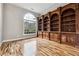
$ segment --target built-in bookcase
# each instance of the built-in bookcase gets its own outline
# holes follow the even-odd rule
[[[42,33],[43,29],[43,16],[39,16],[41,17],[38,17],[38,35],[37,36],[41,38],[43,37]]]
[[[50,31],[59,31],[59,18],[57,14],[56,14],[52,15],[52,16],[50,20]]]
[[[49,18],[47,17],[45,17],[43,21],[43,31],[48,31],[48,26],[49,28],[48,24],[49,26]]]
[[[38,21],[38,31],[42,31],[42,19],[39,18]]]
[[[67,9],[69,10],[65,10],[62,14],[61,27],[62,32],[76,32],[75,21],[75,11],[72,9]]]
[[[75,46],[78,45],[79,47],[79,4],[77,3],[70,3],[72,4],[68,4],[64,6],[60,7],[59,7],[55,10],[54,10],[49,13],[45,14],[42,20],[40,19],[39,18],[38,25],[39,23],[38,27],[39,27],[38,31],[41,30],[39,31],[43,30],[42,33],[43,38],[47,39],[45,38],[48,37],[46,38],[53,41],[56,41],[62,43],[70,44]],[[50,14],[49,15],[49,16],[46,15]]]

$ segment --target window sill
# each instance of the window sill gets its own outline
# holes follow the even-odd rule
[[[34,33],[32,34],[22,34],[25,35],[34,35],[38,33]]]

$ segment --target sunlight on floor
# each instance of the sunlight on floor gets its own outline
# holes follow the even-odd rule
[[[30,41],[32,42],[25,43],[24,46],[24,54],[22,55],[27,56],[35,56],[36,54],[37,46],[37,42],[35,41]]]

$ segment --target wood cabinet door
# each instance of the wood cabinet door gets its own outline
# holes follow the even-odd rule
[[[38,32],[38,37],[41,38],[42,38],[42,32]]]
[[[67,42],[71,45],[75,45],[76,35],[74,34],[69,34],[71,35],[67,35]]]
[[[61,36],[61,41],[62,43],[66,43],[67,39],[67,36],[63,34]]]
[[[79,34],[79,6],[78,4],[75,11],[77,11],[75,13],[76,25],[76,34]]]
[[[55,33],[50,33],[50,40],[58,42],[60,42],[59,34]]]
[[[45,39],[45,32],[43,32],[43,39]]]
[[[76,34],[76,36],[75,45],[79,47],[79,34]]]
[[[62,34],[61,42],[64,43],[71,45],[75,45],[76,35],[74,34]]]

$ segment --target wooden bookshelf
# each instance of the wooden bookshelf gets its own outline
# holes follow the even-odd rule
[[[61,27],[61,31],[64,32],[76,32],[75,19],[75,10],[71,9],[66,9],[68,10],[65,10],[62,14]]]
[[[39,17],[38,20],[38,31],[42,31],[42,26],[43,22],[41,21],[43,21],[42,17]]]
[[[43,24],[43,31],[48,31],[49,25],[48,27],[49,23],[49,19],[46,15],[46,17],[44,17]]]
[[[48,13],[44,15],[43,20],[43,39],[49,39],[49,35],[50,25],[50,17],[49,13]]]
[[[42,33],[43,29],[43,15],[37,18],[38,20],[38,36],[39,38],[43,38],[43,31]]]
[[[59,18],[57,14],[53,14],[55,15],[52,15],[50,22],[50,30],[53,31],[59,31]]]
[[[58,8],[54,10],[49,13],[48,11],[48,13],[44,15],[42,19],[40,18],[38,22],[38,31],[42,31],[42,36],[44,39],[48,39],[54,41],[56,41],[62,43],[70,44],[75,46],[78,45],[79,47],[79,4],[77,3],[71,3],[64,6],[60,7],[58,7]]]
[[[62,9],[61,9],[61,41],[62,41],[62,43],[69,44],[70,45],[76,46],[76,40],[77,40],[77,37],[76,36],[77,34],[76,33],[76,31],[78,27],[76,26],[76,23],[78,21],[78,18],[77,18],[78,13],[76,13],[77,12],[77,9],[76,8],[78,7],[78,5],[74,3],[69,4],[62,7]],[[79,9],[78,10],[79,10]],[[76,27],[77,27],[77,28]],[[79,43],[79,42],[78,43]]]
[[[58,8],[50,13],[50,40],[58,42],[62,41],[60,39],[60,24],[61,26],[60,22],[61,16],[60,18],[61,12],[60,14],[61,7]]]

